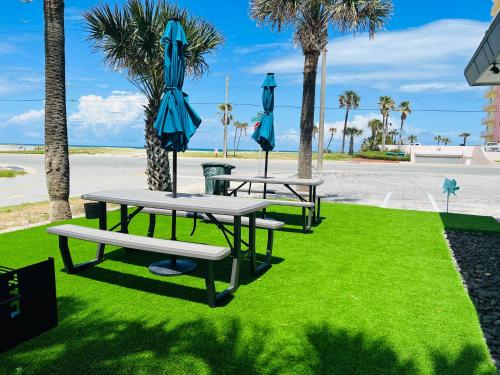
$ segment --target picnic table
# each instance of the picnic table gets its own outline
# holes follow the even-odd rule
[[[314,223],[320,217],[320,201],[316,188],[325,182],[321,179],[316,178],[308,179],[304,179],[292,177],[261,176],[241,175],[220,175],[216,176],[210,176],[206,178],[220,181],[237,182],[241,183],[228,194],[230,196],[237,196],[238,191],[249,183],[249,194],[251,190],[251,185],[257,183],[264,184],[263,195],[264,201],[267,197],[267,185],[278,185],[283,186],[290,191],[291,195],[298,199],[298,205],[302,207],[302,211],[304,222],[304,230],[307,229],[305,209],[307,208],[315,214],[309,216]],[[300,186],[308,188],[308,193],[304,195],[296,191],[292,186]],[[287,201],[269,201],[270,205],[276,204],[283,205],[287,205]],[[295,204],[291,203],[289,205],[293,206]],[[265,208],[264,215],[265,217]]]
[[[71,225],[65,225],[49,228],[49,233],[60,235],[60,248],[66,268],[69,273],[92,266],[102,261],[106,243],[126,247],[129,243],[135,249],[169,254],[173,256],[182,256],[185,249],[187,257],[208,260],[208,273],[206,277],[207,289],[209,293],[209,302],[210,306],[215,306],[214,277],[212,267],[213,260],[220,260],[225,254],[223,249],[208,245],[182,242],[177,242],[176,211],[202,213],[216,224],[223,232],[233,256],[230,284],[225,291],[217,295],[217,299],[222,299],[226,295],[234,293],[238,287],[240,265],[243,258],[242,243],[248,246],[252,272],[260,272],[264,267],[257,267],[256,254],[256,213],[269,205],[266,201],[233,197],[197,195],[193,194],[179,194],[174,198],[171,193],[141,189],[131,189],[127,188],[83,194],[82,199],[98,202],[98,208],[99,230]],[[128,227],[131,221],[144,208],[151,208],[172,211],[171,240],[165,240],[128,234]],[[67,243],[68,236],[98,243],[96,256],[94,260],[75,267],[72,262]],[[120,204],[120,221],[112,227],[108,226],[106,207],[108,203]],[[221,221],[217,220],[216,215],[232,216],[233,230],[226,229]],[[248,226],[248,242],[244,241],[241,234],[242,218],[246,219],[244,225]],[[137,207],[129,214],[129,206]],[[119,233],[109,232],[119,228]],[[228,237],[233,237],[232,244]]]

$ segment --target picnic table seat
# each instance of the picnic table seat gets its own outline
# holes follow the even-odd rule
[[[187,257],[205,261],[206,265],[206,269],[205,280],[207,293],[208,303],[210,307],[215,307],[216,303],[234,291],[227,289],[220,293],[216,293],[215,287],[213,263],[227,257],[231,251],[229,248],[218,246],[153,238],[123,233],[91,228],[70,224],[65,224],[47,228],[47,233],[59,235],[59,246],[66,272],[72,274],[100,263],[103,259],[96,258],[95,260],[74,266],[71,256],[68,243],[68,238],[71,238],[96,243],[123,247],[125,248],[169,255]]]

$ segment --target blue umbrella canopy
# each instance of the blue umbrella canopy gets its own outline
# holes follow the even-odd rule
[[[268,73],[262,85],[263,91],[262,98],[264,113],[259,125],[255,130],[252,137],[261,147],[265,151],[272,151],[275,147],[274,124],[274,118],[273,114],[274,106],[274,88],[277,87],[273,73]]]
[[[161,42],[164,47],[164,70],[165,92],[162,98],[158,114],[154,126],[164,148],[170,151],[186,151],[189,140],[193,136],[201,122],[201,118],[191,106],[188,101],[188,96],[182,90],[185,72],[185,50],[188,44],[187,38],[180,22],[176,19],[172,19],[168,21],[166,28],[162,37]]]

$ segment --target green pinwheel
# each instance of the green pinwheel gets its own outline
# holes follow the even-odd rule
[[[457,185],[457,181],[455,179],[451,179],[445,178],[445,180],[442,187],[443,189],[443,193],[447,193],[447,211],[448,213],[449,199],[451,194],[457,196],[456,191],[460,189],[461,188]]]

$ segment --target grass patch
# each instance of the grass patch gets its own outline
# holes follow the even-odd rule
[[[26,174],[28,172],[23,171],[13,170],[0,170],[0,178],[11,178],[22,175]]]
[[[49,219],[49,204],[48,200],[43,202],[27,203],[16,205],[0,207],[0,230],[17,227],[30,225],[46,221]],[[70,198],[69,201],[73,216],[78,216],[84,214],[83,200],[79,198]],[[115,205],[110,205],[110,208],[119,207]]]
[[[325,218],[312,234],[302,234],[299,226],[289,226],[276,234],[273,267],[261,277],[254,278],[249,275],[248,264],[244,263],[241,272],[241,285],[234,299],[225,307],[211,309],[205,305],[203,266],[190,276],[163,278],[149,273],[147,266],[162,256],[107,247],[105,262],[76,276],[63,273],[55,236],[47,235],[42,227],[0,235],[0,252],[3,266],[14,267],[25,265],[53,256],[55,260],[60,323],[57,328],[0,355],[0,374],[12,374],[20,366],[29,374],[126,374],[341,374],[496,374],[485,345],[474,308],[453,265],[443,234],[445,224],[438,213],[380,209],[375,207],[326,204],[321,211]],[[194,239],[199,242],[224,245],[224,238],[214,225],[199,223]],[[95,252],[95,245],[74,241],[70,244],[76,261],[90,259]],[[294,209],[273,210],[271,216],[300,225],[300,214]],[[219,289],[228,282],[230,258],[216,265],[216,276]],[[178,219],[178,240],[191,241],[192,220]],[[131,222],[131,233],[144,234],[147,228],[147,215],[139,215]],[[158,234],[165,235],[171,218],[158,218]],[[265,233],[258,231],[258,249],[264,249]],[[96,222],[77,218],[76,224],[96,226]],[[118,221],[118,211],[109,214],[109,225]]]
[[[398,161],[410,161],[410,156],[405,156],[403,157],[391,155],[386,155],[386,152],[378,151],[364,151],[366,152],[361,152],[356,154],[356,157],[367,159],[376,160]]]

